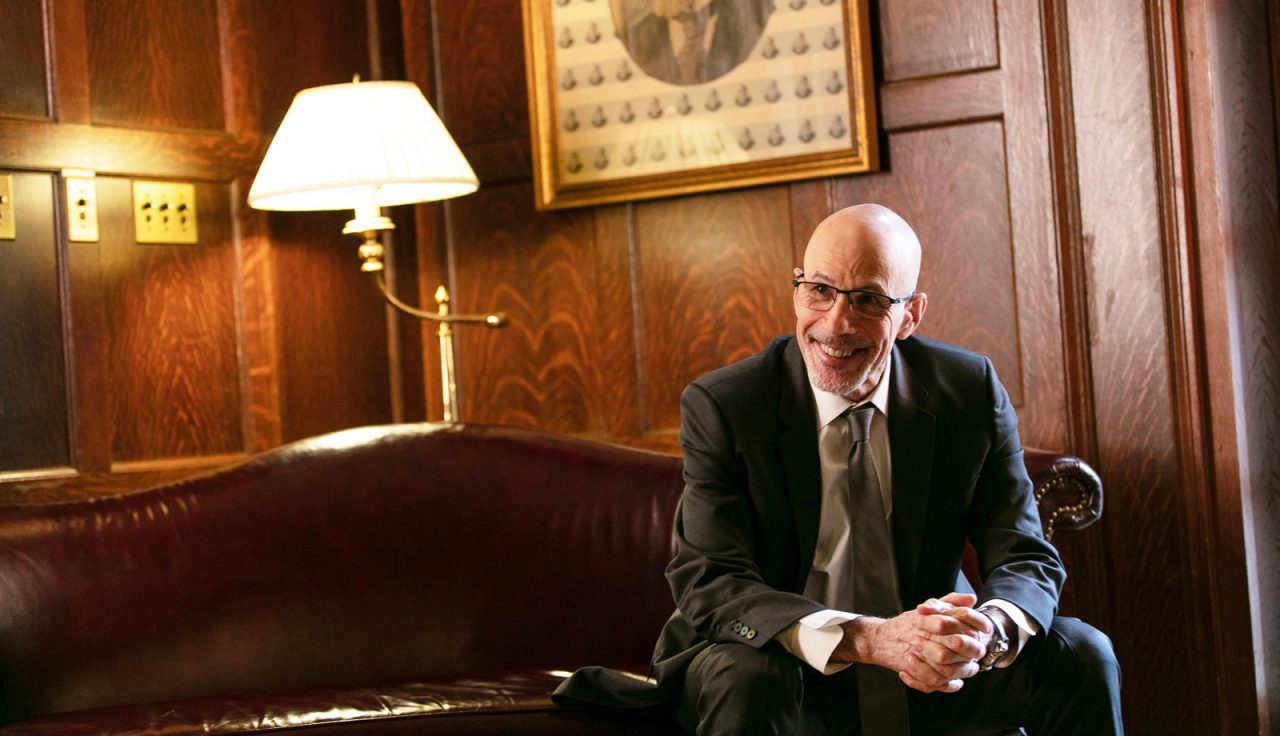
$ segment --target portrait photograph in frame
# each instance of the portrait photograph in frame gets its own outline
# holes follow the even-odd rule
[[[522,0],[536,205],[539,210],[578,207],[877,170],[879,163],[867,0]]]

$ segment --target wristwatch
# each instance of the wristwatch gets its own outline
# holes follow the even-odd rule
[[[1012,623],[1006,613],[998,608],[985,606],[977,609],[977,611],[987,617],[993,624],[993,634],[985,654],[977,661],[980,672],[990,670],[1003,660],[1011,652],[1010,634]]]

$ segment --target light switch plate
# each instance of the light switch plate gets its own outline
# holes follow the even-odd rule
[[[99,238],[97,197],[94,171],[74,171],[64,170],[63,174],[66,185],[68,222],[68,237],[71,242],[97,242]]]
[[[136,239],[138,243],[194,244],[198,242],[197,218],[195,188],[193,184],[149,181],[133,181],[133,206],[135,217]]]
[[[13,183],[11,174],[0,174],[0,240],[16,240],[16,228],[13,198]]]

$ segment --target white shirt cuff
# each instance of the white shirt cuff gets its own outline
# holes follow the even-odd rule
[[[991,606],[997,608],[1006,613],[1018,628],[1016,643],[1014,647],[1014,656],[1007,659],[998,666],[1007,667],[1012,663],[1030,638],[1039,632],[1039,628],[1034,621],[1030,620],[1023,611],[1011,602],[1001,599],[992,599],[982,604],[984,606]]]
[[[827,609],[807,615],[779,633],[775,638],[787,651],[804,661],[816,670],[825,674],[833,674],[849,667],[848,663],[830,664],[830,657],[843,638],[844,632],[840,624],[857,619],[858,615]]]

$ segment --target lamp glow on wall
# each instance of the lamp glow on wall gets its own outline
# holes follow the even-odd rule
[[[383,248],[377,234],[395,228],[390,219],[382,215],[381,207],[446,199],[473,193],[478,187],[478,179],[454,141],[415,83],[399,81],[359,82],[358,76],[354,82],[305,89],[297,94],[268,149],[248,195],[248,204],[255,209],[297,211],[354,210],[354,215],[342,231],[363,238],[358,251],[363,271],[371,274],[387,301],[398,309],[419,318],[438,322],[445,423],[457,421],[457,390],[454,376],[452,323],[478,323],[493,327],[505,326],[507,320],[503,314],[466,315],[450,314],[448,292],[442,284],[436,291],[437,312],[422,311],[403,302],[390,291],[383,275]]]

